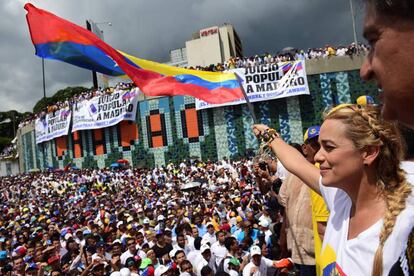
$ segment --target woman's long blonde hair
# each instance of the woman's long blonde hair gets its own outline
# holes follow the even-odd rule
[[[382,120],[379,108],[374,106],[346,105],[342,105],[331,110],[324,118],[341,120],[347,127],[347,136],[354,144],[357,149],[362,149],[367,146],[380,146],[380,151],[374,163],[377,173],[377,184],[384,198],[386,205],[386,210],[383,217],[383,226],[380,233],[379,240],[379,245],[375,254],[372,276],[377,276],[382,275],[383,265],[383,249],[385,242],[391,233],[395,224],[397,217],[406,206],[406,200],[411,192],[411,185],[407,182],[405,172],[399,167],[403,157],[403,149],[401,137],[396,124]]]

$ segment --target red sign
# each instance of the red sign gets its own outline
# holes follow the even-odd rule
[[[211,28],[200,30],[200,35],[201,37],[205,37],[210,35],[217,34],[218,32],[218,27],[213,27]]]

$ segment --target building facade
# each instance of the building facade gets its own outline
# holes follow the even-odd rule
[[[147,167],[160,166],[172,162],[178,162],[195,156],[205,160],[215,160],[225,158],[236,159],[258,149],[258,142],[251,130],[253,122],[246,105],[240,105],[214,108],[196,111],[194,98],[183,96],[140,99],[135,122],[123,121],[117,125],[102,129],[78,131],[62,137],[39,144],[35,143],[34,125],[28,125],[18,130],[18,145],[21,171],[25,172],[36,169],[62,168],[70,162],[81,168],[105,167],[119,159],[128,159],[133,166]],[[310,60],[306,64],[310,94],[278,99],[253,104],[257,118],[260,122],[279,130],[284,140],[290,142],[302,143],[304,130],[310,126],[321,123],[323,111],[336,104],[355,102],[359,95],[370,95],[377,99],[378,90],[374,84],[364,82],[358,74],[364,57],[335,57],[330,59]]]
[[[229,24],[226,24],[222,26],[215,26],[203,29],[193,35],[192,40],[186,41],[186,47],[188,66],[208,66],[212,64],[222,63],[231,58],[236,56],[243,57],[242,43],[238,35],[233,26]]]

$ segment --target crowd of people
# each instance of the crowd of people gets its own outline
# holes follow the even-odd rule
[[[370,48],[364,44],[358,44],[352,43],[347,46],[340,46],[336,47],[331,45],[327,45],[321,48],[309,48],[307,51],[289,48],[276,54],[265,53],[261,55],[257,55],[249,57],[233,57],[223,63],[213,64],[204,67],[202,66],[197,66],[194,68],[189,68],[199,70],[220,72],[232,69],[250,67],[291,61],[298,60],[307,60],[337,57],[347,56],[351,57],[361,55],[366,55]]]
[[[254,183],[254,167],[252,161],[247,159],[236,162],[225,160],[214,162],[191,161],[152,169],[128,168],[116,171],[107,169],[43,172],[4,177],[0,179],[2,210],[0,217],[0,267],[3,274],[13,271],[13,275],[151,275],[187,273],[191,275],[212,275],[221,271],[234,275],[258,273],[265,276],[267,270],[288,269],[293,267],[289,259],[280,260],[282,256],[278,244],[283,211],[276,198],[259,192]],[[249,265],[250,261],[258,265]]]
[[[132,169],[117,171],[102,170],[29,174],[3,178],[0,183],[3,208],[1,215],[0,244],[0,264],[3,275],[60,275],[64,274],[99,275],[239,275],[265,275],[276,269],[277,273],[283,273],[292,266],[291,259],[276,259],[285,255],[284,236],[302,275],[414,275],[414,241],[414,150],[413,139],[414,121],[412,113],[414,87],[409,74],[413,64],[414,4],[407,0],[367,0],[364,33],[372,48],[360,71],[364,80],[376,80],[383,91],[383,106],[352,104],[341,104],[327,113],[321,126],[312,126],[304,133],[304,145],[289,145],[282,140],[276,130],[260,124],[253,125],[253,131],[262,142],[263,148],[269,148],[278,159],[266,154],[267,158],[255,160],[185,163],[150,170]],[[311,209],[313,237],[324,242],[319,249],[313,246],[316,269],[312,268],[308,257],[312,257],[308,243],[298,243],[296,238],[306,239],[311,235],[303,231],[300,219],[292,220]],[[328,213],[327,218],[317,218],[322,209],[314,198],[314,194],[320,197]],[[304,186],[312,190],[308,204],[300,203],[308,193]],[[283,167],[289,171],[288,175],[281,173]]]
[[[132,83],[120,82],[113,87],[94,89],[75,95],[71,98],[67,99],[64,101],[57,102],[49,105],[41,111],[37,113],[31,113],[19,123],[19,128],[23,127],[28,124],[31,123],[37,119],[44,117],[47,113],[52,113],[60,109],[67,108],[67,107],[71,108],[76,108],[78,102],[80,102],[84,100],[88,100],[96,96],[111,94],[116,90],[127,90],[132,89],[137,86]]]

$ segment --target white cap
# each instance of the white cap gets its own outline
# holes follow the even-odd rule
[[[160,276],[168,271],[170,269],[167,266],[161,265],[159,266],[155,269],[154,276]]]
[[[261,220],[259,223],[260,226],[268,228],[266,227],[269,227],[269,223],[268,220]]]
[[[64,237],[65,240],[67,240],[72,237],[74,236],[70,233],[67,233]]]
[[[207,229],[210,225],[214,227],[214,226],[212,222],[208,222],[206,225]]]
[[[157,217],[157,221],[165,220],[165,218],[162,214]]]
[[[171,259],[174,258],[177,251],[177,249],[173,248],[169,253],[169,255]]]
[[[117,244],[117,243],[122,244],[121,240],[117,239],[115,239],[112,243],[112,245]]]
[[[146,217],[143,221],[143,224],[149,224],[150,222],[151,221],[147,218]]]
[[[207,244],[203,244],[200,248],[200,252],[203,253],[207,250],[210,250],[210,246]]]
[[[121,224],[122,226],[123,222],[124,221],[119,221],[116,225],[118,229],[120,226]]]
[[[250,251],[250,255],[252,256],[257,255],[261,255],[261,250],[259,246],[255,245],[251,247]]]
[[[131,271],[127,268],[122,268],[120,271],[120,275],[123,276],[129,276],[131,275]]]

